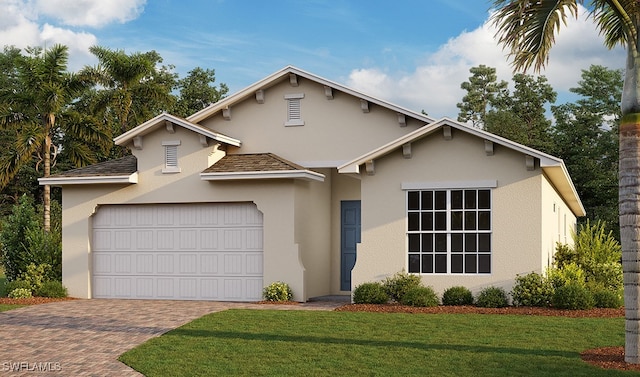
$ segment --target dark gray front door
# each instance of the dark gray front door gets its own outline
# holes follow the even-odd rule
[[[351,273],[356,261],[356,249],[357,245],[360,241],[361,233],[361,205],[360,201],[341,201],[341,282],[340,286],[342,291],[351,291]]]

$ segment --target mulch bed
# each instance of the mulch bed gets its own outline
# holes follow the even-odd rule
[[[407,306],[396,304],[384,304],[380,305],[368,304],[348,304],[334,310],[343,311],[360,312],[358,311],[389,313],[442,314],[501,314],[547,316],[559,316],[575,318],[589,317],[594,318],[598,317],[602,318],[621,317],[625,316],[624,308],[614,309],[595,308],[588,310],[564,310],[549,308],[527,307],[487,308],[482,308],[471,306],[443,306],[423,308]],[[640,365],[625,363],[624,358],[624,347],[603,347],[582,352],[581,357],[583,361],[604,369],[629,370],[640,371]]]
[[[75,298],[68,297],[66,298],[49,298],[41,297],[23,298],[19,298],[13,299],[15,298],[0,297],[0,304],[17,305],[32,305],[48,303],[61,301],[74,300]]]

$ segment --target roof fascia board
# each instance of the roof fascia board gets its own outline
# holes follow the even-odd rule
[[[138,173],[136,172],[130,175],[110,176],[99,176],[77,177],[55,177],[39,178],[38,181],[40,185],[49,185],[53,186],[72,185],[95,184],[133,184],[138,183]]]
[[[212,181],[221,180],[241,180],[264,179],[298,179],[311,180],[323,182],[325,177],[323,174],[318,173],[308,170],[290,170],[286,171],[270,171],[236,172],[214,173],[201,173],[200,175],[202,180]]]
[[[241,141],[209,130],[199,125],[172,115],[165,113],[157,116],[147,121],[127,132],[115,138],[114,141],[117,145],[124,145],[130,142],[134,137],[146,134],[150,130],[160,125],[165,121],[169,121],[199,134],[224,143],[239,147],[241,145]]]
[[[280,70],[253,84],[226,98],[188,117],[187,120],[191,122],[197,123],[205,119],[227,107],[244,100],[249,97],[253,97],[256,91],[267,88],[282,79],[290,77],[288,75],[292,73],[323,85],[365,100],[372,103],[423,121],[427,123],[435,122],[435,119],[377,98],[368,95],[353,89],[302,70],[292,66],[288,66]]]

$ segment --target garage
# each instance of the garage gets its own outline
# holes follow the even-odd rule
[[[97,298],[190,300],[237,301],[256,301],[261,299],[263,284],[263,217],[254,203],[195,203],[189,204],[111,205],[99,206],[92,219],[91,262],[92,297]]]

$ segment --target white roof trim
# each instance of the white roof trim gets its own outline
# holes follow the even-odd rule
[[[187,121],[197,123],[226,108],[255,95],[256,91],[265,89],[273,85],[278,82],[283,78],[288,78],[291,73],[305,78],[320,84],[365,100],[369,102],[392,110],[422,121],[428,123],[435,121],[435,119],[377,98],[315,75],[292,66],[287,66],[280,70],[222,100],[211,105],[206,108],[187,117]]]
[[[98,176],[76,177],[57,177],[39,178],[38,181],[40,185],[49,185],[53,186],[70,185],[95,184],[133,184],[138,183],[138,173],[136,172],[129,175],[113,176]]]
[[[208,173],[201,173],[200,175],[202,180],[212,181],[219,180],[241,180],[264,179],[298,179],[311,180],[323,182],[325,177],[324,175],[319,173],[308,170],[284,170],[280,171],[262,171],[240,172]]]
[[[132,141],[134,137],[144,135],[150,132],[159,126],[163,125],[166,120],[182,127],[220,142],[238,147],[241,145],[241,141],[213,131],[202,126],[178,117],[165,113],[163,113],[143,123],[129,131],[115,138],[114,141],[117,145],[125,145]]]
[[[446,125],[511,149],[536,158],[540,161],[540,166],[545,174],[562,196],[576,216],[585,216],[585,210],[562,159],[547,154],[507,139],[476,128],[471,127],[448,118],[443,118],[435,122],[424,126],[389,143],[382,146],[338,167],[339,173],[350,174],[359,174],[361,165],[381,157],[401,147],[405,144],[426,136]]]

